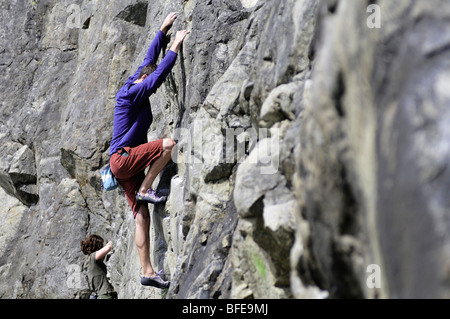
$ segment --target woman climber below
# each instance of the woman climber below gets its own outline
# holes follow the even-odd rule
[[[109,242],[103,247],[104,239],[97,235],[93,234],[81,241],[81,250],[87,257],[84,265],[88,272],[89,288],[98,296],[90,299],[117,299],[117,294],[107,278],[107,268],[103,261],[105,257],[112,249],[112,241]]]

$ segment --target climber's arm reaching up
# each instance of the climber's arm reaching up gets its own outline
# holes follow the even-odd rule
[[[159,30],[147,51],[147,53],[142,64],[139,67],[133,76],[128,79],[128,81],[135,81],[138,77],[142,69],[146,66],[151,64],[155,64],[158,58],[162,48],[165,38],[165,33],[160,30]]]
[[[138,77],[142,69],[146,66],[151,64],[155,64],[158,58],[165,40],[166,33],[170,28],[177,17],[176,13],[172,12],[165,19],[154,39],[148,49],[145,57],[143,62],[132,77],[129,78],[129,81],[135,81]]]
[[[104,259],[105,256],[111,251],[112,247],[112,242],[110,241],[102,248],[95,252],[95,260],[100,260]]]
[[[157,67],[155,71],[148,75],[144,75],[133,83],[137,84],[129,89],[129,93],[134,96],[132,97],[136,100],[144,98],[147,98],[156,91],[163,82],[173,67],[175,63],[178,53],[179,49],[185,38],[190,32],[186,30],[181,30],[176,33],[175,39],[170,49],[164,58],[161,62]]]
[[[182,30],[177,32],[176,37],[170,49],[172,51],[176,53],[178,53],[179,49],[181,46],[183,42],[185,37],[191,32],[186,30]]]

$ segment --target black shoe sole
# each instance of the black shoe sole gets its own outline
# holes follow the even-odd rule
[[[162,284],[155,280],[150,278],[145,277],[141,277],[141,285],[145,286],[149,286],[158,288],[162,289],[167,288],[169,288],[170,284],[170,282],[167,282],[167,284]]]

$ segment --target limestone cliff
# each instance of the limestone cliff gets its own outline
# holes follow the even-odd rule
[[[113,242],[114,250],[107,262],[110,278],[120,298],[388,298],[421,297],[442,298],[450,296],[449,171],[450,146],[449,25],[450,7],[447,1],[291,0],[270,1],[256,0],[134,0],[112,1],[63,0],[1,1],[0,68],[0,140],[3,147],[0,157],[0,298],[85,298],[89,295],[79,243],[87,234],[96,233]],[[101,190],[99,171],[108,161],[116,92],[140,63],[165,16],[172,11],[180,13],[170,33],[187,28],[191,31],[166,82],[150,99],[154,120],[148,135],[149,141],[169,136],[179,142],[173,161],[156,181],[171,188],[167,204],[151,206],[151,258],[156,269],[163,269],[171,284],[167,292],[139,285],[140,265],[134,241],[134,222],[122,189],[109,192]],[[372,12],[380,16],[380,28],[370,25]]]

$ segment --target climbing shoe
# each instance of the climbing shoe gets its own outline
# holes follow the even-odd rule
[[[170,282],[169,281],[165,281],[161,278],[162,270],[160,270],[155,276],[151,277],[141,276],[141,285],[146,286],[152,286],[158,288],[167,288],[170,286]]]
[[[139,202],[144,202],[156,204],[165,202],[167,200],[167,196],[158,196],[154,190],[150,189],[146,192],[148,193],[142,193],[138,192],[136,195],[136,200]]]

